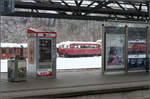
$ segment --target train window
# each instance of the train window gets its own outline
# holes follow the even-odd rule
[[[66,48],[70,48],[70,45],[65,45],[62,47]]]
[[[61,48],[64,48],[64,45],[62,45]]]
[[[3,54],[6,53],[6,49],[4,48],[2,48],[2,52]]]
[[[12,49],[10,47],[8,50],[8,53],[12,53]]]
[[[89,46],[87,45],[85,45],[85,48],[89,48]]]
[[[81,45],[81,48],[84,48],[84,45]]]
[[[89,47],[93,48],[97,48],[97,45],[92,45]]]
[[[79,48],[79,45],[74,45],[74,48]]]
[[[67,45],[67,48],[70,48],[70,45]]]
[[[74,48],[77,48],[77,45],[74,45]]]
[[[14,53],[16,53],[16,48],[14,48]]]
[[[17,50],[17,53],[19,53],[19,47]]]
[[[81,48],[81,45],[78,45],[78,48]]]

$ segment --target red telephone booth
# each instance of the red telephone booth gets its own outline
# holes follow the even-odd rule
[[[44,32],[31,29],[29,29],[27,30],[28,42],[28,65],[27,72],[28,78],[40,78],[47,77],[49,78],[56,77],[56,41],[57,33],[55,32]]]

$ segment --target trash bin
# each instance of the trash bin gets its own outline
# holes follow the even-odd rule
[[[8,81],[12,81],[10,82],[17,81],[25,81],[26,79],[26,61],[24,60],[8,60]]]
[[[26,60],[24,56],[23,55],[23,46],[21,46],[21,50],[20,55],[17,53],[19,55],[17,55],[13,58],[9,60],[8,61],[8,81],[12,81],[10,82],[17,81],[25,81],[26,79]]]

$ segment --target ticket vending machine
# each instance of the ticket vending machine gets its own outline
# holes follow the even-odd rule
[[[27,77],[32,79],[33,78],[55,78],[56,76],[56,41],[57,33],[55,32],[43,32],[31,29],[29,29],[27,30],[28,44],[28,60],[27,73]]]

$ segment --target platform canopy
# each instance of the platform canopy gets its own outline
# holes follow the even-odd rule
[[[141,21],[145,21],[149,19],[149,14],[148,16],[149,8],[149,1],[147,0],[16,0],[15,3],[15,8],[16,8],[14,13],[6,14],[2,14],[5,16],[13,16],[28,17],[32,17],[51,18],[59,18],[68,19],[95,20],[106,20],[104,21],[111,20],[122,20]]]

